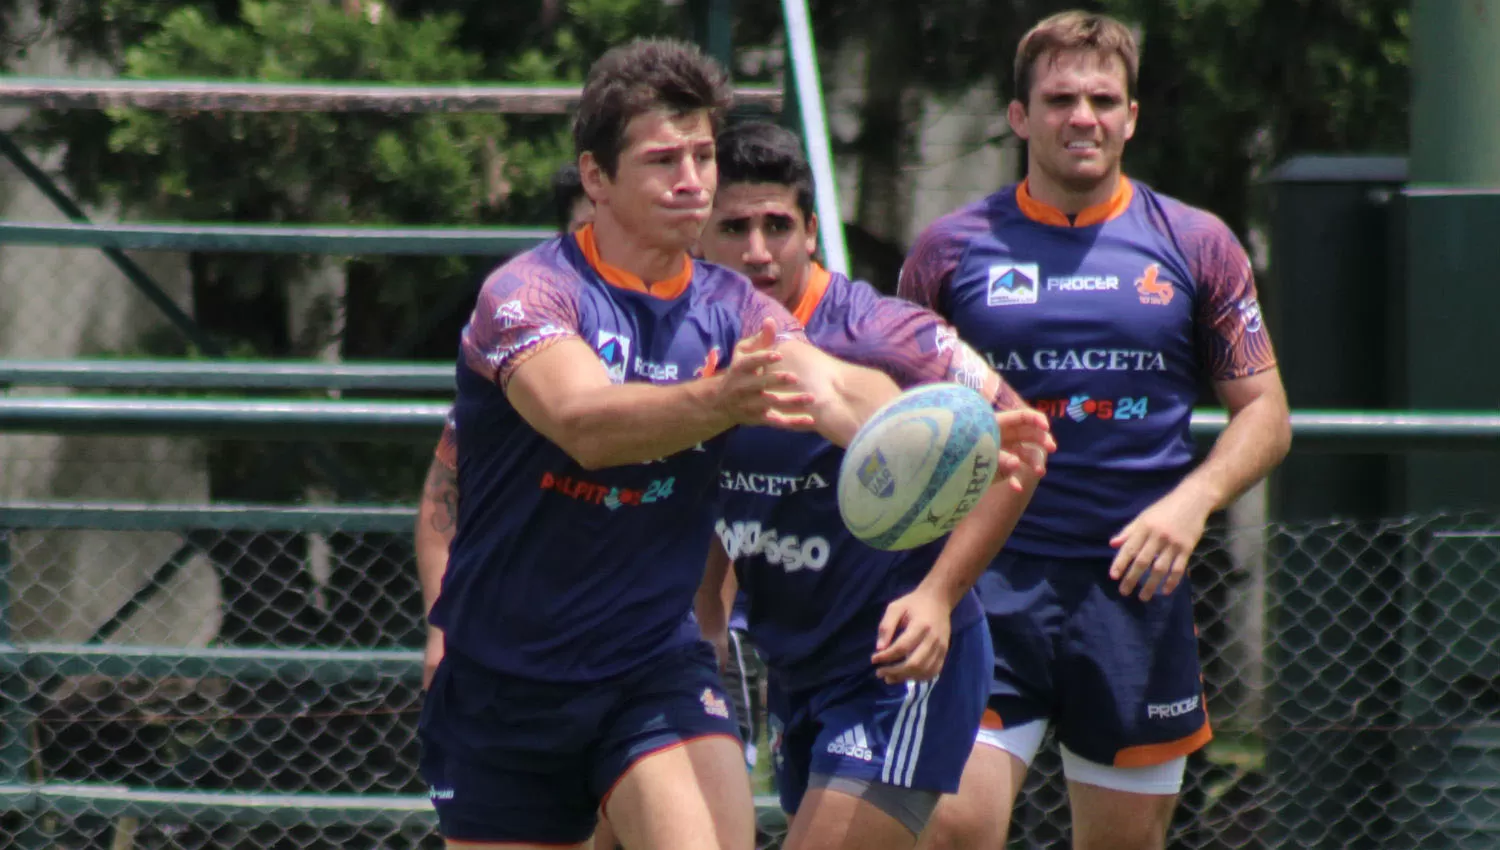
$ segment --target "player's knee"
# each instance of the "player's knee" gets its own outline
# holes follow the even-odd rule
[[[1003,850],[1007,837],[1010,815],[1009,808],[990,800],[979,799],[976,795],[943,795],[919,838],[917,850]]]

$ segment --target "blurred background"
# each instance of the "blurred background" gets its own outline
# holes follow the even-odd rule
[[[0,689],[0,844],[28,848],[399,848],[440,846],[415,761],[422,610],[412,553],[413,511],[451,389],[458,336],[485,273],[554,229],[550,176],[571,154],[568,110],[586,68],[605,48],[642,34],[693,38],[725,63],[742,92],[737,114],[772,116],[803,133],[818,176],[826,260],[890,292],[914,236],[936,217],[1019,179],[1025,154],[1004,121],[1016,40],[1042,16],[1071,7],[1105,11],[1135,26],[1142,42],[1139,129],[1126,151],[1126,174],[1222,217],[1249,248],[1297,422],[1294,453],[1272,479],[1215,519],[1192,568],[1215,743],[1193,758],[1171,846],[1194,849],[1500,847],[1500,382],[1493,328],[1500,313],[1500,3],[1492,0],[503,0],[0,0]],[[1014,848],[1067,848],[1065,793],[1049,747],[1015,815]],[[1194,429],[1206,447],[1223,420],[1208,396]],[[761,797],[764,839],[779,839],[774,798]]]

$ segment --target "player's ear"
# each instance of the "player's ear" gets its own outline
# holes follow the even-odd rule
[[[1013,133],[1023,141],[1029,141],[1029,132],[1027,128],[1027,111],[1025,105],[1017,99],[1012,99],[1007,108],[1007,119]]]
[[[1137,123],[1139,106],[1138,101],[1132,99],[1129,103],[1129,115],[1125,129],[1124,136],[1125,140],[1131,139],[1135,131]]]
[[[581,184],[585,192],[593,203],[598,204],[603,197],[609,178],[593,153],[586,151],[579,156],[578,163]]]
[[[806,230],[806,236],[805,245],[807,253],[810,257],[815,257],[818,249],[818,219],[816,213],[811,213],[807,215]]]

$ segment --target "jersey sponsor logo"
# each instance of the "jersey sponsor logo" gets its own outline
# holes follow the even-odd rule
[[[453,800],[455,796],[455,791],[451,788],[441,788],[434,786],[430,786],[428,793],[430,799],[434,801],[446,801]]]
[[[727,700],[714,692],[712,688],[706,686],[700,697],[705,713],[712,716],[728,719],[729,711]]]
[[[816,472],[803,476],[778,475],[728,470],[720,470],[720,488],[724,490],[774,496],[788,495],[807,490],[824,489],[829,487],[828,481]]]
[[[989,266],[987,304],[992,307],[1026,304],[1035,304],[1037,300],[1037,291],[1040,275],[1038,263],[1022,263],[1020,264],[998,264]]]
[[[497,307],[494,316],[502,329],[510,328],[525,320],[525,314],[522,302],[518,299],[505,302]]]
[[[743,557],[762,556],[769,564],[781,566],[789,573],[805,569],[817,571],[825,567],[831,554],[830,544],[823,536],[809,536],[804,539],[794,534],[784,534],[770,528],[763,528],[759,521],[736,521],[731,524],[721,518],[716,524],[715,529],[728,556],[733,561]]]
[[[1171,302],[1175,294],[1174,287],[1170,281],[1159,280],[1160,268],[1159,264],[1153,263],[1146,267],[1141,277],[1134,281],[1141,304],[1164,306]]]
[[[711,377],[716,374],[722,355],[719,346],[713,346],[706,355],[703,364],[696,369],[693,374],[694,377]]]
[[[556,475],[551,472],[542,472],[540,490],[555,492],[571,499],[605,507],[612,511],[624,507],[634,507],[664,501],[672,495],[676,477],[650,481],[644,490],[612,486],[564,475]]]
[[[1147,719],[1169,719],[1179,717],[1190,713],[1198,709],[1200,702],[1200,698],[1197,694],[1190,698],[1167,703],[1155,703],[1146,705]]]
[[[626,381],[627,368],[630,361],[630,338],[607,331],[600,330],[597,335],[596,349],[607,370],[611,383],[622,384]]]
[[[853,728],[846,730],[828,745],[826,752],[871,763],[874,759],[874,753],[870,747],[865,728],[860,724],[856,724]]]
[[[1246,333],[1256,333],[1262,330],[1263,323],[1261,309],[1257,299],[1252,297],[1239,299],[1237,308]]]
[[[1101,276],[1081,275],[1077,276],[1055,276],[1046,278],[1046,291],[1077,292],[1118,291],[1120,283],[1119,277],[1113,275]]]
[[[985,354],[989,364],[998,371],[1167,371],[1161,351],[1138,349],[1037,349],[1028,355],[1014,349],[1000,356],[993,353]]]
[[[1106,399],[1095,399],[1086,394],[1076,394],[1067,398],[1039,399],[1030,403],[1035,409],[1053,418],[1066,417],[1076,422],[1082,422],[1092,418],[1110,421],[1120,421],[1145,418],[1149,410],[1149,397],[1122,397],[1116,400]]]
[[[675,382],[678,378],[678,365],[670,363],[664,364],[648,361],[638,357],[634,362],[634,372],[652,382]]]

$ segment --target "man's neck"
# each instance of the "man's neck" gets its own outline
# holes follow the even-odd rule
[[[1075,216],[1087,209],[1106,203],[1113,198],[1123,177],[1119,170],[1100,181],[1098,185],[1086,192],[1073,192],[1050,180],[1037,169],[1028,169],[1027,190],[1033,199],[1054,208],[1068,216]]]
[[[610,215],[596,215],[593,228],[596,248],[600,259],[610,265],[635,275],[648,284],[670,279],[681,272],[685,250],[680,248],[674,249],[642,244],[640,240],[620,226]]]

